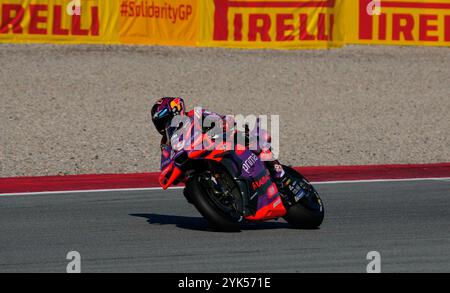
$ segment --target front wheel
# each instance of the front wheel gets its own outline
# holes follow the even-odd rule
[[[324,217],[324,209],[323,204],[317,192],[313,186],[300,174],[292,168],[287,166],[283,166],[286,173],[293,178],[297,179],[305,192],[305,195],[295,204],[289,208],[285,217],[284,218],[288,223],[297,228],[301,228],[310,229],[318,228],[322,224]]]
[[[186,183],[185,191],[191,201],[200,213],[215,229],[223,231],[234,232],[240,231],[240,222],[243,218],[241,213],[243,204],[241,195],[238,186],[231,177],[227,173],[223,173],[218,176],[213,176],[210,173],[194,174]]]

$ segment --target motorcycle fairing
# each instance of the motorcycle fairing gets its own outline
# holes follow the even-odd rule
[[[182,149],[177,152],[172,152],[170,158],[170,163],[167,162],[167,157],[163,158],[165,166],[160,175],[160,183],[164,190],[176,182],[183,173],[181,165],[177,163],[177,159],[183,155],[192,160],[202,159],[215,161],[224,166],[237,182],[243,195],[245,211],[243,213],[245,218],[253,221],[266,220],[284,216],[287,212],[282,202],[280,194],[276,185],[272,180],[268,171],[265,165],[255,153],[239,145],[233,151],[228,143],[224,141],[222,147],[195,149],[196,143],[202,143],[207,146],[215,145],[205,133],[192,139],[193,144],[191,150],[186,150]]]
[[[239,179],[243,179],[249,186],[248,191],[249,201],[253,206],[255,213],[244,218],[255,221],[271,219],[284,216],[287,211],[282,203],[281,196],[276,185],[272,180],[268,171],[263,161],[251,151],[246,150],[242,152],[236,151],[237,156],[241,159],[241,170]],[[242,167],[247,160],[252,157],[256,158],[253,165],[250,168],[246,169]]]

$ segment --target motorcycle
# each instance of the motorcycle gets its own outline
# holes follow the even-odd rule
[[[225,142],[221,142],[223,146],[205,147],[200,149],[179,147],[175,150],[163,150],[162,155],[165,162],[159,178],[160,184],[164,190],[173,185],[185,183],[183,193],[189,203],[193,204],[200,213],[209,223],[214,228],[221,231],[240,231],[241,225],[246,222],[259,222],[283,218],[292,226],[296,228],[312,229],[320,226],[324,217],[324,209],[323,204],[317,191],[299,172],[288,166],[283,165],[284,170],[290,177],[298,180],[302,192],[296,192],[297,196],[286,195],[279,191],[265,164],[256,153],[239,144],[232,148]],[[196,143],[202,143],[210,146],[215,143],[204,131],[195,139]],[[168,138],[174,133],[168,133]]]

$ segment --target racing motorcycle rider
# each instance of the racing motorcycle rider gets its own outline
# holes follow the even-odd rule
[[[178,115],[187,115],[190,119],[194,119],[195,114],[194,110],[186,111],[184,101],[181,97],[163,97],[154,104],[151,109],[151,116],[155,127],[162,136],[161,143],[161,149],[162,153],[161,160],[161,169],[162,171],[170,160],[170,155],[172,150],[171,143],[171,138],[167,137],[167,133],[166,129],[170,126],[173,118]],[[263,150],[257,146],[255,151],[252,151],[261,158],[264,156],[265,160],[263,160],[278,188],[282,194],[288,194],[295,197],[298,194],[302,192],[300,187],[296,179],[292,178],[284,171],[282,166],[278,160],[267,160],[271,155],[270,149]],[[217,115],[224,120],[224,127],[229,127],[228,125],[227,116],[219,115],[219,114],[207,111],[202,111],[203,118],[208,115]],[[269,137],[266,141],[270,141]]]

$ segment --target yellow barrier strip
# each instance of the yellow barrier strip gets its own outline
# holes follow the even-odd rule
[[[433,46],[450,46],[450,0],[2,0],[0,4],[0,42],[94,43],[103,44],[148,44],[248,48],[283,48],[287,49],[339,47],[346,44],[420,45]]]

